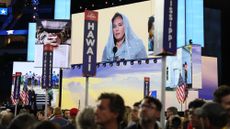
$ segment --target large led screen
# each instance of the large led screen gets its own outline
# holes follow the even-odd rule
[[[121,64],[113,63],[101,64],[97,69],[97,76],[89,78],[89,92],[88,101],[89,105],[95,106],[97,98],[101,93],[106,92],[113,92],[118,93],[124,98],[126,105],[132,105],[133,103],[142,99],[144,95],[144,78],[149,76],[150,80],[149,83],[150,91],[157,91],[157,97],[159,98],[160,93],[161,81],[161,61],[159,60],[155,64],[152,59],[147,65],[144,60],[139,65],[137,61],[133,62],[119,63]],[[77,67],[77,66],[73,69],[63,69],[62,102],[62,108],[67,109],[72,107],[76,107],[83,108],[85,101],[85,94],[86,82],[85,78],[81,76],[82,67]]]
[[[43,57],[43,46],[48,44],[52,45],[53,49],[53,67],[60,68],[67,68],[69,67],[69,63],[71,40],[71,24],[69,20],[47,20],[43,19],[45,20],[38,20],[36,26],[36,32],[35,51],[35,66],[38,67],[42,67]]]
[[[106,92],[111,92],[120,94],[124,99],[125,105],[132,106],[136,102],[142,99],[144,96],[145,77],[149,78],[149,94],[154,96],[161,100],[161,71],[162,63],[160,59],[158,59],[157,62],[153,60],[138,62],[138,61],[122,63],[108,63],[100,64],[97,69],[97,77],[93,77],[89,78],[88,95],[88,105],[92,106],[96,106],[97,99],[101,93]],[[78,65],[70,69],[64,69],[63,73],[62,96],[62,105],[61,103],[63,109],[68,109],[73,107],[77,107],[81,109],[85,108],[85,102],[86,80],[84,77],[81,77],[82,66]],[[181,108],[181,104],[176,100],[176,94],[175,89],[171,91],[166,91],[166,107],[173,106],[177,107],[179,109]],[[198,97],[198,91],[189,91],[187,102],[187,104],[194,99]],[[183,110],[186,109],[187,105],[183,106]]]
[[[155,30],[158,26],[155,25],[155,21],[157,20],[155,16],[154,1],[145,1],[141,2],[109,8],[97,10],[98,14],[98,30],[97,53],[97,62],[105,62],[125,60],[135,60],[148,58],[153,57],[154,51],[154,42]],[[84,25],[84,13],[78,13],[72,15],[72,43],[71,60],[71,64],[82,64],[83,59]],[[95,42],[94,40],[90,42]]]
[[[217,58],[215,57],[211,57],[203,56],[202,59],[202,85],[203,83],[202,89],[199,90],[199,98],[201,98],[209,100],[213,100],[213,95],[214,91],[218,88],[218,73],[217,62]]]
[[[35,68],[35,66],[34,62],[14,62],[13,65],[12,82],[12,86],[11,93],[13,93],[14,87],[15,72],[21,72],[21,78],[20,89],[20,93],[24,90],[26,89],[28,91],[34,91],[37,97],[38,102],[37,105],[40,106],[43,104],[44,104],[45,98],[45,90],[41,88],[41,82],[42,72],[42,68]],[[48,93],[50,100],[52,106],[58,106],[59,99],[58,98],[59,92],[60,78],[59,73],[59,69],[55,68],[53,70],[52,77],[52,81],[53,89],[48,90]]]
[[[166,70],[167,74],[166,79],[166,85],[167,89],[175,89],[178,85],[179,80],[179,76],[181,75],[184,83],[186,84],[188,88],[198,89],[202,88],[201,81],[201,46],[199,45],[186,45],[188,46],[184,46],[177,49],[177,55],[175,56],[168,56],[166,59]]]

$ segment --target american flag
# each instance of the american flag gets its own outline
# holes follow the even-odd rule
[[[11,101],[13,105],[16,105],[17,101],[18,100],[14,98],[14,93],[11,93]]]
[[[187,87],[184,81],[183,80],[181,73],[179,76],[178,85],[176,89],[176,96],[179,103],[184,103],[188,95],[188,92]]]
[[[23,89],[20,94],[20,99],[21,97],[22,102],[24,105],[28,105],[29,103],[28,89],[27,86],[24,86]]]

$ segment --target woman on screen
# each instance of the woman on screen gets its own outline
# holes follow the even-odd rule
[[[127,17],[122,14],[118,13],[116,13],[113,17],[111,21],[111,26],[109,37],[106,45],[104,49],[103,54],[102,60],[103,62],[110,61],[130,60],[133,60],[147,58],[147,55],[146,50],[141,39],[140,40],[132,30],[129,24]]]

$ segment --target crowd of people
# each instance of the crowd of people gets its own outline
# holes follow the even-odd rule
[[[222,85],[214,92],[214,101],[208,101],[198,98],[188,103],[188,109],[184,111],[182,115],[178,113],[178,109],[174,106],[168,107],[165,114],[166,116],[166,120],[164,125],[161,125],[159,121],[162,108],[162,102],[156,98],[150,96],[146,96],[141,100],[134,103],[132,107],[126,106],[123,98],[119,94],[113,93],[103,93],[98,97],[96,107],[86,107],[80,111],[80,110],[76,108],[72,108],[68,110],[63,110],[59,107],[55,107],[48,106],[46,114],[43,110],[35,113],[31,113],[29,109],[21,109],[15,117],[12,110],[5,109],[0,112],[0,129],[230,129],[230,86]]]

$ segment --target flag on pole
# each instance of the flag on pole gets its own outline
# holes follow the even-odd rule
[[[183,79],[181,73],[179,76],[178,84],[176,90],[176,96],[179,103],[184,103],[188,95],[188,90],[186,85]]]
[[[16,105],[17,101],[18,100],[14,98],[14,93],[11,93],[11,99],[12,105]]]
[[[28,105],[29,103],[28,89],[27,86],[24,86],[22,91],[21,92],[20,97],[22,101],[22,102],[24,105]]]

